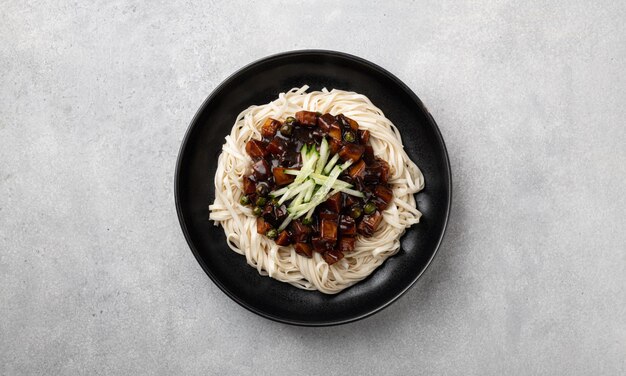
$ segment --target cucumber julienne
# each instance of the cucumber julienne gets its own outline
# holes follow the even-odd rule
[[[352,164],[350,160],[338,166],[339,155],[335,154],[329,161],[330,149],[327,140],[323,138],[319,152],[314,145],[309,146],[305,145],[301,148],[302,166],[300,170],[285,170],[286,174],[295,175],[294,181],[289,185],[269,193],[271,197],[278,198],[278,203],[281,204],[288,200],[293,199],[288,207],[288,216],[277,230],[283,231],[291,221],[306,214],[308,219],[312,216],[316,207],[324,202],[331,196],[338,192],[342,192],[357,197],[364,197],[363,193],[353,189],[350,183],[338,179],[339,175]]]

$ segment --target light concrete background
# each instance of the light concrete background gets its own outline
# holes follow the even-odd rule
[[[626,373],[626,130],[626,4],[619,1],[496,2],[490,1],[371,2],[245,2],[185,1],[134,2],[114,1],[10,1],[0,3],[0,374],[237,375],[397,375],[420,374],[473,375],[622,375]],[[173,173],[179,145],[190,119],[210,91],[237,68],[268,54],[303,48],[330,48],[362,56],[398,74],[422,99],[436,118],[448,145],[454,177],[454,201],[449,230],[437,258],[416,286],[396,304],[371,318],[345,326],[319,329],[290,327],[255,316],[230,300],[208,279],[191,254],[180,231],[173,202]]]

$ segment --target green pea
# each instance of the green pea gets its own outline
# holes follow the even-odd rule
[[[372,202],[368,202],[364,207],[364,210],[365,214],[371,214],[375,212],[376,210],[376,205],[373,203]]]
[[[248,205],[250,202],[249,196],[245,195],[240,198],[240,204],[243,205]]]
[[[291,124],[287,123],[285,123],[285,124],[281,126],[280,131],[281,134],[285,136],[290,137],[292,134],[293,127]]]
[[[292,124],[296,122],[296,119],[293,117],[290,116],[286,118],[285,123],[286,124],[292,125]]]
[[[277,237],[278,233],[276,229],[271,229],[267,231],[266,236],[271,239],[273,239]]]
[[[258,194],[261,196],[265,196],[270,192],[269,187],[267,184],[267,183],[262,182],[258,184],[257,183],[256,190],[257,194]]]
[[[265,197],[258,197],[256,201],[256,205],[260,207],[265,205],[267,200],[266,199]]]
[[[355,141],[355,136],[353,132],[348,131],[344,133],[344,140],[347,142],[351,142],[351,143]]]
[[[349,213],[352,218],[357,219],[360,217],[361,217],[363,211],[361,207],[357,206],[355,206],[350,209],[350,213]]]
[[[261,215],[263,210],[262,209],[261,207],[257,206],[253,208],[253,213],[255,216],[259,216]]]

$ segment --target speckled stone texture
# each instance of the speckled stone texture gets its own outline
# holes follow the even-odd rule
[[[626,373],[626,130],[626,3],[619,1],[508,1],[350,2],[318,1],[305,6],[297,2],[169,1],[147,2],[101,1],[8,1],[0,3],[0,374],[177,375],[315,375],[622,375]],[[196,109],[219,82],[241,66],[269,54],[300,48],[336,49],[369,59],[396,74],[421,97],[439,124],[450,153],[454,185],[454,203],[448,232],[436,259],[416,286],[394,305],[369,319],[344,326],[318,329],[286,326],[255,316],[229,299],[208,279],[191,254],[178,225],[173,198],[174,167],[180,142]]]

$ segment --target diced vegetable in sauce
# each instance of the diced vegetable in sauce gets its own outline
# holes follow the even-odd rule
[[[278,121],[270,118],[268,118],[263,125],[261,129],[261,133],[263,137],[271,137],[275,136],[278,129],[282,124]]]
[[[322,219],[320,226],[320,234],[322,239],[324,240],[333,242],[337,240],[337,224],[336,220],[330,219]]]
[[[282,233],[281,231],[275,241],[278,245],[285,246],[287,246],[291,244],[289,232],[287,230],[283,230]]]
[[[342,160],[346,161],[350,160],[351,161],[356,162],[360,160],[366,148],[362,145],[352,144],[350,143],[343,146],[339,151],[339,155]]]
[[[299,242],[300,243],[296,243],[294,248],[295,248],[296,253],[308,257],[312,257],[312,248],[311,244]]]
[[[257,140],[250,140],[246,145],[246,152],[253,158],[259,158],[267,156],[268,152],[266,148],[268,146],[265,142]]]
[[[330,251],[326,251],[322,256],[325,261],[330,265],[331,265],[342,259],[344,255],[341,251],[337,250],[334,250]]]
[[[289,169],[282,167],[274,167],[273,170],[274,180],[276,184],[276,185],[281,186],[289,184],[293,182],[295,178],[295,176],[287,174],[286,171]]]
[[[330,211],[337,213],[339,213],[341,209],[342,205],[342,196],[341,192],[337,192],[326,200],[325,205]]]
[[[382,215],[379,211],[375,211],[374,213],[369,215],[365,215],[357,227],[358,233],[366,237],[371,237],[378,227],[382,220]]]
[[[262,218],[258,218],[257,221],[257,233],[264,235],[265,235],[267,231],[271,228],[271,225],[268,223]]]
[[[338,248],[340,252],[344,253],[342,254],[348,253],[354,251],[355,247],[355,243],[356,241],[355,237],[349,236],[345,236],[340,239]]]
[[[316,112],[304,111],[300,111],[295,114],[296,121],[297,120],[301,125],[308,126],[313,126],[317,124],[317,122],[318,116]]]
[[[244,194],[249,195],[254,194],[256,190],[256,184],[249,177],[245,177],[243,180],[243,188]]]

